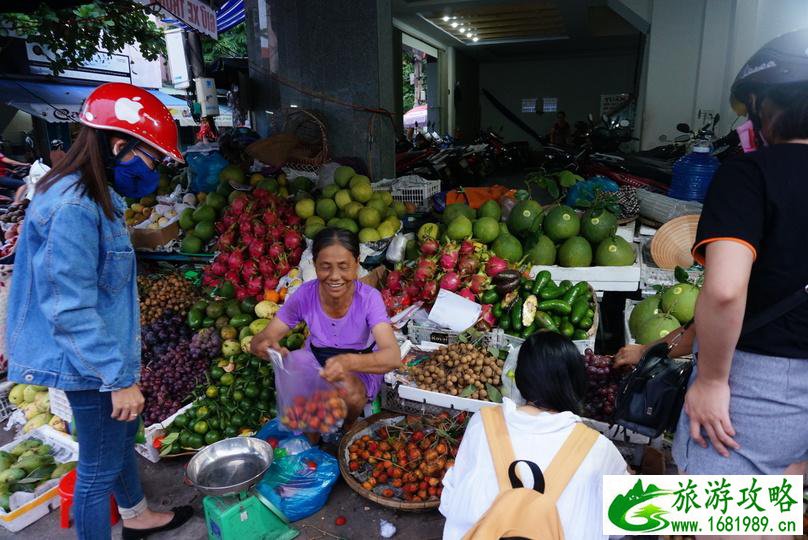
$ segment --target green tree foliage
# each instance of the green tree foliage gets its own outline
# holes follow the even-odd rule
[[[10,35],[9,29],[19,36],[26,36],[27,41],[43,45],[51,51],[51,68],[54,74],[58,74],[70,68],[74,68],[91,59],[100,49],[112,52],[121,50],[125,45],[139,43],[141,53],[147,60],[154,60],[166,49],[163,33],[149,17],[149,8],[130,0],[96,1],[70,8],[55,9],[43,2],[33,13],[0,13],[0,35]]]
[[[411,82],[411,77],[414,71],[414,65],[412,55],[405,51],[402,57],[402,77],[403,99],[403,111],[406,112],[413,108],[415,103],[414,86]]]
[[[246,24],[242,22],[224,33],[219,35],[217,40],[203,36],[202,37],[203,56],[206,63],[211,62],[220,57],[247,57],[247,47]]]

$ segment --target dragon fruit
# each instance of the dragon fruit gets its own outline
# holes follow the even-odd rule
[[[460,278],[458,274],[453,271],[449,271],[444,275],[440,281],[440,288],[453,292],[457,291],[461,284]]]
[[[475,247],[474,243],[470,240],[464,240],[460,245],[459,252],[461,256],[469,255],[475,252]]]
[[[458,294],[463,297],[474,302],[478,301],[477,300],[476,295],[472,292],[470,288],[467,287],[460,290]]]
[[[426,256],[430,256],[436,254],[440,248],[440,244],[435,239],[429,238],[424,240],[420,247],[420,253]]]
[[[479,295],[489,286],[490,280],[485,274],[478,274],[480,273],[472,275],[469,287],[474,294]]]
[[[419,261],[415,270],[414,277],[415,281],[424,282],[431,280],[435,275],[437,268],[434,260],[421,258]]]
[[[399,271],[390,271],[387,276],[386,284],[387,288],[391,293],[396,294],[402,290],[402,273]]]
[[[441,269],[448,272],[455,269],[457,266],[459,258],[459,252],[455,243],[449,243],[444,246],[439,258],[439,265]]]
[[[496,256],[491,256],[487,262],[485,266],[485,270],[486,274],[490,277],[494,277],[500,273],[508,269],[508,263],[506,260]]]
[[[470,275],[475,273],[479,270],[480,266],[480,261],[476,256],[472,254],[468,254],[461,257],[459,262],[457,268],[461,275]]]

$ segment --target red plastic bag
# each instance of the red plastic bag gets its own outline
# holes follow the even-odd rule
[[[347,414],[347,406],[342,396],[342,389],[338,386],[328,382],[319,375],[320,366],[313,354],[308,349],[301,349],[289,353],[284,359],[276,351],[270,351],[275,373],[275,384],[278,410],[281,425],[291,431],[306,433],[317,433],[324,434],[336,432],[342,425]]]

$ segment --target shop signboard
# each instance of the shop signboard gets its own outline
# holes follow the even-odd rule
[[[136,0],[141,4],[148,6],[152,6],[158,10],[163,17],[175,18],[198,32],[217,39],[217,18],[215,10],[210,7],[206,2],[199,0]]]
[[[122,82],[131,83],[130,58],[126,55],[98,51],[90,60],[83,63],[79,67],[68,69],[58,75],[65,78],[104,82]],[[50,60],[53,55],[45,46],[28,42],[26,48],[29,70],[30,74],[49,76],[53,75]]]

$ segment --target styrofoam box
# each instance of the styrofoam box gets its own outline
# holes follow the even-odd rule
[[[11,511],[7,513],[0,509],[0,526],[12,532],[17,532],[30,525],[60,506],[60,499],[58,493],[59,478],[43,483],[34,493],[16,493],[11,495],[10,502]],[[63,463],[78,460],[78,444],[69,437],[46,425],[35,429],[28,433],[1,447],[1,451],[9,451],[27,439],[36,438],[49,445],[53,448],[53,454],[57,463]]]
[[[491,402],[473,399],[425,390],[407,385],[401,384],[398,387],[398,394],[403,399],[450,409],[462,410],[472,412],[478,412],[480,408],[495,404]]]
[[[145,443],[140,443],[135,445],[136,451],[145,458],[153,463],[157,463],[161,458],[159,449],[154,447],[154,442],[156,438],[164,435],[168,427],[178,415],[179,415],[192,408],[193,402],[186,405],[169,417],[161,422],[145,427],[144,431],[145,439]]]
[[[638,289],[641,275],[641,264],[638,244],[634,244],[636,255],[635,263],[631,266],[600,266],[567,268],[555,265],[549,266],[533,266],[530,271],[530,276],[533,277],[541,271],[547,270],[551,272],[553,281],[569,280],[573,282],[587,281],[597,291],[634,291]]]
[[[450,345],[458,342],[461,332],[456,332],[442,327],[420,324],[410,320],[407,327],[409,341],[416,345],[428,342]],[[484,334],[483,339],[484,346],[495,346],[501,339],[502,329],[496,328]]]

